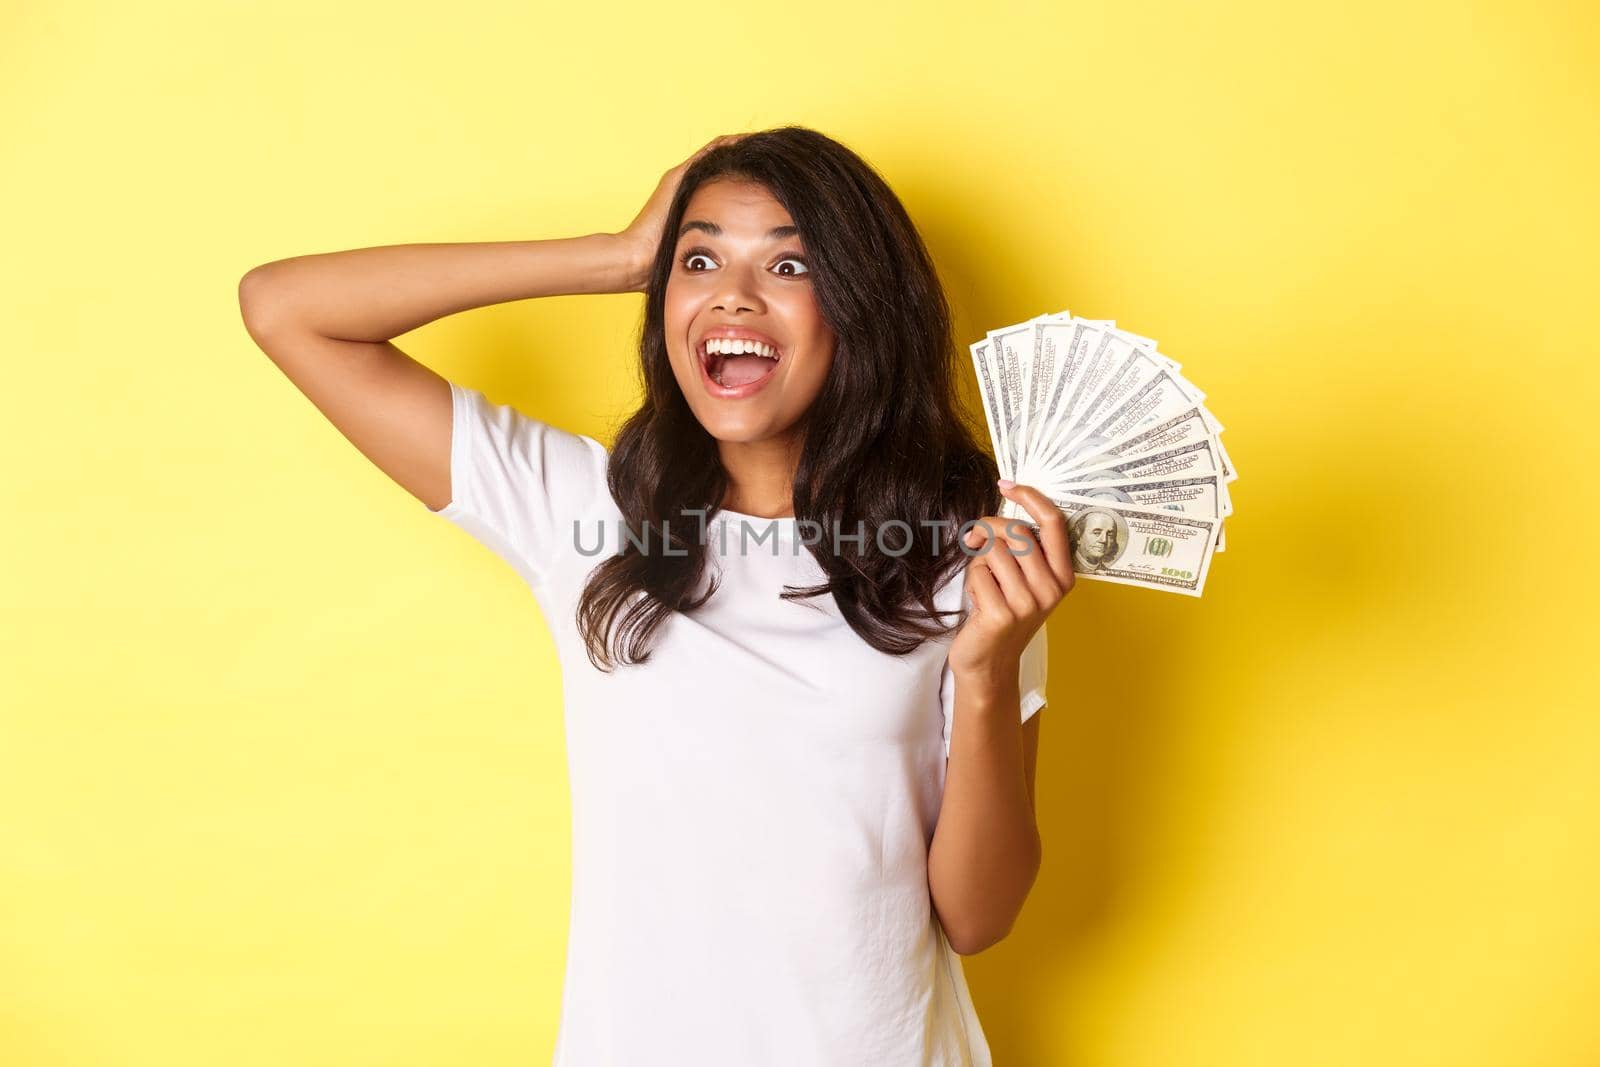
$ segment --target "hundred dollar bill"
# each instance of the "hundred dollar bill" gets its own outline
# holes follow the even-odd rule
[[[1093,329],[1083,320],[1041,322],[1038,331],[1038,346],[1042,358],[1048,358],[1051,369],[1048,379],[1042,374],[1030,380],[1030,388],[1038,401],[1030,421],[1037,428],[1032,436],[1035,441],[1046,442],[1064,407],[1070,386],[1077,374],[1084,357],[1084,339]],[[1018,468],[1019,473],[1031,466],[1034,449],[1025,449],[1023,462]]]
[[[1099,327],[1092,338],[1086,338],[1090,343],[1063,409],[1058,412],[1058,421],[1050,430],[1051,446],[1039,457],[1046,462],[1057,450],[1057,446],[1068,437],[1074,437],[1088,401],[1100,391],[1113,367],[1121,362],[1135,345],[1129,338],[1110,328]]]
[[[990,435],[996,463],[1002,477],[1014,478],[1015,472],[1010,463],[1010,449],[1005,437],[1005,430],[1010,420],[1004,400],[1003,384],[990,357],[991,341],[985,340],[969,345],[979,388],[986,422]]]
[[[1049,494],[1052,503],[1066,518],[1073,569],[1077,577],[1167,591],[1197,597],[1201,596],[1222,520],[1072,494]],[[1037,535],[1039,526],[1029,518],[1022,519]]]
[[[1024,394],[1024,366],[1032,357],[1033,320],[989,331],[987,339],[990,362],[1001,385],[1002,406],[1007,420],[1003,435],[1009,451],[1007,460],[1012,470],[1016,469],[1026,431],[1026,398]]]
[[[1107,443],[1111,439],[1103,435],[1092,436],[1090,432],[1127,392],[1135,381],[1161,374],[1176,376],[1178,372],[1166,364],[1153,349],[1145,346],[1146,339],[1115,330],[1104,346],[1086,366],[1068,414],[1053,437],[1049,448],[1041,453],[1041,462],[1055,463],[1082,442]]]
[[[1119,441],[1193,408],[1198,408],[1209,430],[1218,435],[1223,428],[1199,401],[1198,397],[1191,395],[1175,372],[1163,369],[1146,379],[1138,389],[1127,394],[1116,406],[1095,415],[1066,447],[1071,447],[1081,440]]]
[[[1185,377],[1181,364],[1160,352],[1155,340],[1117,327],[1114,320],[1081,320],[1065,310],[1006,326],[971,347],[992,446],[1002,475],[1041,490],[1060,507],[1069,502],[1100,501],[1125,522],[1141,509],[1165,513],[1168,522],[1193,519],[1210,521],[1211,540],[1205,554],[1226,550],[1225,520],[1233,511],[1229,484],[1239,477],[1221,437],[1224,427],[1205,404],[1206,394]],[[1106,580],[1164,588],[1183,583],[1183,575],[1157,573],[1134,562],[1120,567],[1133,576],[1111,574]],[[1184,537],[1152,542],[1157,549],[1194,544],[1193,526],[1183,526]],[[1024,509],[1005,500],[1000,514],[1031,523]],[[1200,578],[1190,595],[1198,595],[1204,579],[1204,566],[1184,568]]]
[[[1207,437],[1164,450],[1108,461],[1100,465],[1090,464],[1059,477],[1063,484],[1074,484],[1086,482],[1119,481],[1159,477],[1188,476],[1221,472],[1215,437]]]
[[[1210,441],[1215,449],[1216,461],[1226,481],[1235,480],[1230,469],[1225,466],[1218,437],[1222,429],[1213,429],[1215,419],[1209,419],[1201,406],[1195,405],[1154,425],[1143,428],[1121,440],[1101,443],[1095,438],[1084,439],[1054,466],[1053,470],[1066,473],[1087,467],[1108,467],[1120,461],[1171,449],[1199,441]]]
[[[1155,358],[1173,370],[1181,370],[1182,364],[1159,351],[1156,339],[1143,336],[1124,329],[1115,327],[1115,320],[1099,320],[1104,322],[1114,334],[1127,340],[1137,347],[1146,350]]]
[[[1070,407],[1079,393],[1086,369],[1110,335],[1106,321],[1077,319],[1064,322],[1044,322],[1039,329],[1040,350],[1050,349],[1052,362],[1052,379],[1035,378],[1033,384],[1039,399],[1034,431],[1031,436],[1032,445],[1017,468],[1019,472],[1027,472],[1037,468],[1062,434],[1071,428]]]
[[[1091,465],[1059,477],[1058,482],[1042,483],[1039,487],[1043,489],[1048,485],[1066,491],[1074,491],[1070,487],[1077,484],[1109,482],[1117,483],[1149,479],[1156,480],[1217,474],[1222,475],[1219,484],[1220,517],[1228,517],[1233,511],[1227,475],[1221,464],[1216,436],[1203,439],[1159,452],[1149,453],[1099,466]]]
[[[1206,395],[1175,370],[1155,357],[1154,353],[1135,347],[1124,359],[1121,365],[1114,369],[1097,395],[1088,402],[1073,434],[1066,443],[1069,447],[1082,437],[1096,435],[1108,440],[1127,435],[1129,429],[1109,422],[1113,414],[1124,410],[1124,405],[1134,398],[1147,396],[1154,387],[1163,386],[1180,400],[1179,409],[1201,404]],[[1148,399],[1138,411],[1146,414],[1152,409],[1152,403]],[[1140,425],[1148,425],[1150,420],[1146,418]]]
[[[1038,487],[1047,494],[1060,493],[1149,507],[1157,507],[1186,514],[1224,519],[1232,510],[1231,503],[1223,494],[1223,482],[1217,473],[1203,475],[1172,478],[1148,478],[1131,480],[1086,482],[1060,486]],[[999,515],[1009,518],[1027,518],[1027,511],[1010,499],[1004,499]]]
[[[989,332],[988,337],[1007,383],[1015,382],[1013,420],[1006,430],[1011,454],[1010,459],[1013,470],[1018,469],[1022,456],[1026,454],[1031,418],[1038,402],[1032,388],[1032,381],[1039,355],[1037,326],[1047,320],[1048,316],[1039,317]]]
[[[1032,354],[1023,367],[1023,416],[1024,430],[1015,448],[1014,467],[1020,471],[1039,440],[1042,426],[1045,400],[1049,391],[1049,384],[1055,380],[1058,351],[1053,342],[1046,343],[1043,329],[1052,318],[1047,316],[1035,321],[1030,344]]]

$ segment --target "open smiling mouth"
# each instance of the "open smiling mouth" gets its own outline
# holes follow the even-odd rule
[[[701,343],[699,354],[700,362],[709,381],[722,395],[746,395],[755,391],[754,387],[768,379],[780,362],[781,352],[772,346],[761,342],[744,339],[713,338]]]

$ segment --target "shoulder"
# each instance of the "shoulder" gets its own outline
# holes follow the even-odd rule
[[[451,504],[437,513],[459,526],[513,564],[530,581],[540,580],[570,556],[571,522],[590,516],[615,513],[607,482],[608,450],[596,437],[571,431],[535,417],[512,404],[494,401],[482,391],[452,382]]]

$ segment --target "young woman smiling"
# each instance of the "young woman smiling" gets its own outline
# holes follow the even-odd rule
[[[960,406],[949,310],[932,261],[899,200],[874,170],[842,144],[794,125],[715,139],[668,173],[626,230],[565,239],[368,248],[274,261],[248,272],[239,287],[248,332],[306,396],[383,472],[512,565],[536,594],[560,651],[572,804],[571,923],[556,1065],[987,1065],[991,1056],[959,960],[1004,938],[1024,903],[1041,863],[1033,788],[1045,672],[1045,620],[1074,582],[1064,518],[1036,488],[996,484],[995,461],[977,445]],[[389,339],[459,310],[542,295],[643,292],[639,349],[644,399],[608,447],[444,379],[399,351]],[[996,517],[1002,491],[1024,506],[1038,528]],[[595,529],[618,528],[608,551],[594,551]]]

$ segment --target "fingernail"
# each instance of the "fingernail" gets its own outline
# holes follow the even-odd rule
[[[1001,478],[997,480],[998,486],[1003,489],[1011,489],[1015,484],[1014,480]]]

